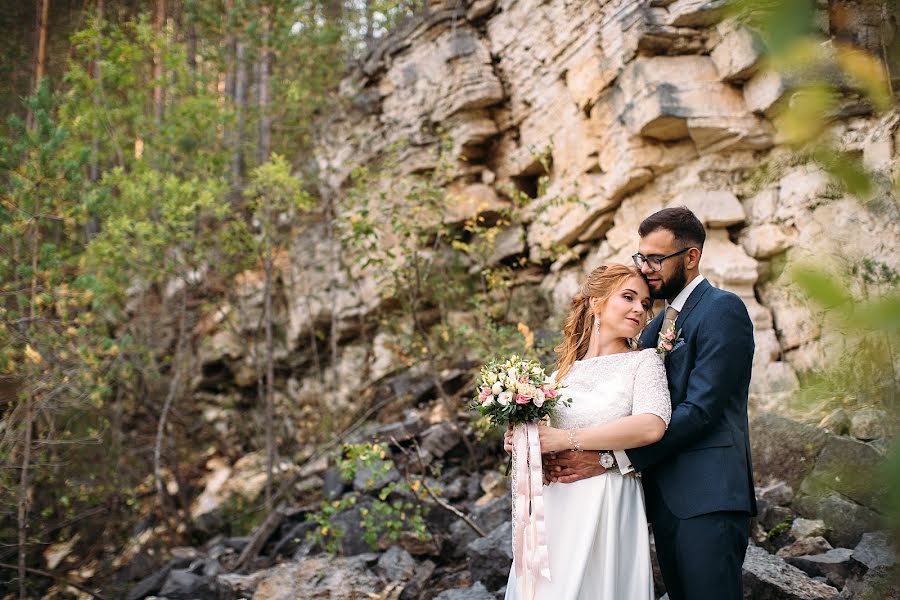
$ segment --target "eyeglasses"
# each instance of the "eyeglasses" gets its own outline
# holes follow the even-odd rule
[[[678,255],[688,251],[692,247],[687,247],[668,255],[660,257],[646,257],[639,253],[633,255],[632,258],[638,269],[641,269],[645,263],[652,271],[657,272],[661,270],[663,261],[667,259]]]

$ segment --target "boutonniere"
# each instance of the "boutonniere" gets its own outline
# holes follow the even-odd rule
[[[659,340],[656,348],[657,354],[666,355],[672,351],[678,344],[678,343],[683,341],[682,332],[680,329],[676,331],[674,322],[668,329],[659,332]]]

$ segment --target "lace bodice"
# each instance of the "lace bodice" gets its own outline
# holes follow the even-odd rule
[[[650,413],[659,416],[668,424],[671,417],[671,404],[663,359],[653,348],[637,352],[630,352],[601,356],[575,362],[561,383],[564,387],[560,395],[573,399],[570,406],[559,405],[551,419],[551,424],[555,427],[565,429],[594,426],[606,423],[634,414]]]

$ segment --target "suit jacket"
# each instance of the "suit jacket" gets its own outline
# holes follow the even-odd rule
[[[755,514],[756,508],[750,451],[747,403],[754,347],[753,326],[745,304],[737,295],[714,287],[705,279],[691,293],[676,321],[676,331],[680,329],[683,340],[664,358],[673,409],[671,421],[663,438],[654,444],[625,451],[634,468],[643,474],[648,513],[652,522],[656,503],[663,501],[674,516],[684,519],[717,511],[737,511]],[[640,340],[642,346],[655,348],[664,315],[660,313],[646,328]]]

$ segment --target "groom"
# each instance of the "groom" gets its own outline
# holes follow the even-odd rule
[[[647,281],[653,298],[666,299],[666,310],[648,325],[640,338],[641,347],[657,347],[660,333],[670,330],[672,321],[679,337],[664,359],[673,409],[671,421],[662,440],[649,446],[614,452],[621,473],[636,471],[642,475],[648,518],[652,525],[661,569],[670,600],[742,600],[742,565],[749,536],[750,518],[756,511],[748,433],[747,401],[754,347],[753,327],[744,303],[737,295],[714,287],[698,272],[706,234],[703,225],[689,209],[683,207],[663,209],[644,220],[639,227],[639,252],[632,257]],[[562,453],[548,460],[551,478],[563,482],[575,481],[606,472],[598,463],[598,452]]]

